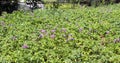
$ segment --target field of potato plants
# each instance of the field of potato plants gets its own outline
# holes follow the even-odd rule
[[[29,12],[17,11],[11,14],[9,14],[3,13],[3,14],[0,18],[0,63],[120,63],[120,4],[114,4],[116,5],[102,6],[96,8],[90,7],[82,7],[75,9],[53,9],[35,10],[33,13]]]

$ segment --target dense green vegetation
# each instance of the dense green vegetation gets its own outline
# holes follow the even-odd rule
[[[112,5],[108,6],[93,8],[91,7],[87,8],[82,7],[78,9],[54,9],[36,10],[32,13],[28,12],[17,11],[12,14],[6,14],[4,13],[0,18],[0,62],[5,63],[12,63],[16,62],[21,63],[88,63],[119,63],[120,61],[120,11],[120,4],[115,4],[117,5]]]

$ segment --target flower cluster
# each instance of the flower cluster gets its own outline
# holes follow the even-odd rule
[[[30,47],[26,44],[25,44],[21,47],[25,49],[28,48]]]
[[[116,38],[116,40],[115,38],[113,42],[115,43],[119,43],[120,42],[120,38]]]

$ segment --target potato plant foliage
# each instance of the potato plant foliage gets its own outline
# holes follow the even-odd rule
[[[94,8],[91,7],[87,8],[82,7],[78,9],[54,9],[36,10],[32,13],[28,12],[17,11],[12,14],[6,14],[4,13],[0,18],[0,63],[119,63],[120,61],[120,10],[120,4],[116,4],[114,5],[106,6]]]

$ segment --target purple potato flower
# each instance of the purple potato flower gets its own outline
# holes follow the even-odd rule
[[[41,34],[40,33],[39,38],[43,38],[44,36],[45,35]]]
[[[43,29],[39,31],[41,31],[41,33],[45,33],[47,31]]]
[[[120,42],[120,38],[116,38],[118,39],[114,39],[114,43],[116,43]]]
[[[76,39],[73,38],[69,38],[68,37],[67,42],[69,41],[72,41]]]
[[[105,34],[109,34],[110,32],[111,31],[106,31]]]
[[[25,44],[21,47],[25,49],[29,47],[27,44]]]
[[[55,38],[55,34],[51,34],[53,35],[50,35],[50,38],[54,39]]]
[[[54,30],[51,30],[52,34],[53,33],[57,30],[52,29]]]
[[[67,31],[66,28],[61,28],[63,29],[60,31],[65,32]]]
[[[69,40],[74,40],[74,38],[70,38]]]
[[[83,30],[83,28],[79,28],[79,32],[82,32]]]

